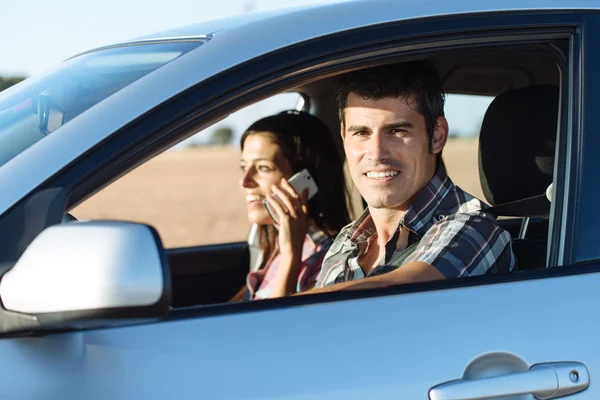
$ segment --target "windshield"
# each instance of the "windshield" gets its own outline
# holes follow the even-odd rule
[[[66,61],[53,70],[41,76],[28,79],[0,93],[0,166],[33,144],[62,126],[89,108],[138,79],[202,44],[201,40],[184,42],[144,43],[108,48],[85,54]]]

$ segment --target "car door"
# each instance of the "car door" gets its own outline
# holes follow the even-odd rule
[[[590,382],[600,369],[600,354],[592,342],[597,325],[593,311],[600,298],[597,288],[600,283],[599,255],[592,239],[597,217],[592,215],[594,188],[580,185],[582,178],[592,182],[596,172],[595,139],[583,134],[597,123],[589,113],[579,118],[596,97],[597,77],[581,72],[594,71],[598,64],[591,39],[598,32],[598,18],[574,13],[532,13],[455,17],[447,20],[423,21],[379,26],[319,41],[320,48],[296,46],[294,52],[274,54],[249,63],[245,74],[234,70],[237,82],[255,79],[254,71],[265,65],[294,65],[270,81],[265,78],[265,87],[275,90],[287,74],[300,71],[295,83],[312,76],[311,67],[321,75],[339,67],[343,58],[363,56],[372,62],[376,52],[397,45],[396,52],[431,49],[451,50],[458,40],[477,42],[482,31],[502,28],[503,35],[488,34],[486,41],[501,37],[508,31],[528,41],[551,31],[569,39],[568,74],[564,80],[557,174],[548,263],[555,268],[504,275],[407,285],[385,289],[302,296],[257,302],[174,309],[166,319],[135,326],[52,334],[40,337],[0,340],[0,354],[13,356],[10,365],[3,363],[0,386],[9,398],[11,394],[39,396],[42,389],[52,397],[113,398],[354,399],[487,398],[510,395],[532,398],[530,392],[546,398],[570,394],[572,399],[594,399],[600,395]],[[47,187],[59,187],[68,192],[73,203],[120,173],[97,160],[124,161],[122,171],[144,158],[131,149],[141,144],[148,157],[160,146],[166,146],[176,129],[165,122],[192,108],[203,110],[193,94],[169,106],[154,110],[49,181]],[[217,86],[233,79],[231,72],[196,90],[214,89],[217,107],[234,108],[236,101]],[[38,387],[24,386],[27,381],[43,376]],[[413,40],[420,33],[424,39],[420,48]],[[204,112],[203,118],[215,118],[213,109]],[[341,62],[329,70],[325,63],[331,60]],[[350,44],[354,45],[340,55],[334,52]],[[155,129],[147,128],[157,121],[165,124]],[[118,146],[119,140],[128,140],[128,147]],[[329,49],[329,57],[314,61]],[[257,88],[246,95],[262,94]],[[582,144],[589,146],[579,155]]]
[[[432,284],[428,290],[380,293],[321,297],[273,301],[268,304],[231,306],[226,314],[198,310],[174,312],[168,321],[157,324],[85,333],[85,393],[92,398],[103,396],[115,398],[163,398],[177,395],[186,398],[270,398],[303,399],[426,398],[432,387],[449,381],[524,372],[520,379],[491,381],[484,389],[479,381],[463,387],[458,396],[434,398],[485,398],[484,394],[513,394],[528,390],[544,393],[549,391],[548,377],[528,372],[532,366],[545,364],[551,367],[559,362],[571,362],[560,378],[563,389],[577,375],[585,387],[598,368],[598,354],[584,334],[574,338],[574,332],[594,331],[596,323],[573,311],[572,304],[594,304],[598,274],[587,272],[570,276],[543,275],[530,279],[509,279],[479,286],[471,282],[441,289]],[[591,387],[573,398],[595,398],[595,387]]]

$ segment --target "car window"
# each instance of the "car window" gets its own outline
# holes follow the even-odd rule
[[[55,131],[86,110],[136,80],[202,44],[201,41],[129,45],[103,49],[78,56],[67,61],[44,75],[26,80],[0,93],[0,166],[45,136]]]
[[[282,93],[239,110],[216,124],[196,134],[127,174],[69,212],[78,219],[106,219],[129,220],[150,224],[158,230],[165,247],[171,248],[242,241],[247,237],[250,227],[247,217],[247,208],[238,183],[241,176],[239,140],[244,130],[255,120],[285,110],[302,108],[304,104],[303,97],[297,93]]]
[[[167,249],[184,248],[168,252],[175,290],[179,297],[174,303],[178,308],[229,300],[242,288],[248,269],[262,265],[250,257],[250,264],[242,253],[243,245],[196,248],[191,246],[240,242],[249,237],[248,211],[239,187],[240,172],[238,140],[244,128],[261,117],[286,109],[303,107],[301,95],[281,93],[245,108],[196,135],[191,132],[172,133],[186,140],[139,167],[69,211],[78,219],[117,219],[143,222],[156,227]],[[557,133],[560,75],[553,56],[542,50],[530,51],[508,45],[503,55],[518,63],[525,53],[536,60],[536,64],[524,67],[531,68],[531,76],[526,80],[512,68],[498,68],[495,64],[505,62],[492,50],[483,50],[479,53],[464,52],[459,56],[432,55],[442,71],[448,72],[463,64],[462,72],[453,76],[443,73],[445,86],[449,93],[444,111],[449,124],[449,138],[442,154],[449,177],[465,191],[494,206],[542,195],[553,178],[554,146]],[[509,263],[510,271],[516,263],[520,270],[532,270],[546,267],[551,214],[548,207],[522,217],[500,220],[503,244],[510,243]],[[305,108],[318,115],[332,130],[338,123],[331,75],[303,83],[296,90],[307,95],[309,106]],[[493,140],[486,147],[491,164],[486,170],[491,191],[496,197],[493,202],[484,196],[480,179],[479,153],[483,136]],[[228,125],[241,115],[249,116],[239,128]],[[222,281],[230,282],[229,292],[222,296]],[[536,146],[514,146],[519,141],[527,140]],[[531,178],[523,172],[529,167],[534,170]],[[490,60],[488,66],[479,64],[480,59]],[[498,213],[498,217],[511,217],[512,212],[506,214]],[[512,179],[505,179],[510,168]],[[252,102],[251,91],[245,101]],[[520,178],[527,184],[516,185]],[[470,198],[459,194],[455,198]],[[544,179],[537,179],[541,171]],[[544,187],[538,191],[540,181]],[[230,108],[236,104],[231,99]],[[446,218],[441,214],[434,218]],[[266,107],[270,103],[277,107]]]

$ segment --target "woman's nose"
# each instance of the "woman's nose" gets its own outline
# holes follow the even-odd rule
[[[244,171],[239,183],[242,188],[249,188],[254,187],[256,186],[256,182],[254,181],[253,176],[252,170],[253,169],[249,168],[245,171]]]

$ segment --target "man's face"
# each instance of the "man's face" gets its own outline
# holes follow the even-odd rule
[[[442,151],[447,137],[447,124],[443,117],[438,118],[430,152],[424,117],[416,109],[416,105],[411,97],[405,98],[385,98],[378,100],[366,100],[353,93],[349,93],[342,134],[350,172],[354,182],[370,208],[406,210],[410,205],[415,194],[426,185],[435,173],[436,163],[436,155]]]

